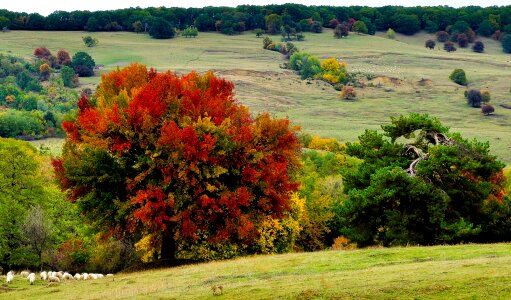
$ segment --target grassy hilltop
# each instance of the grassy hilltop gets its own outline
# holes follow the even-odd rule
[[[475,245],[365,249],[350,251],[330,251],[249,257],[232,260],[127,274],[117,274],[113,280],[106,278],[93,281],[68,281],[52,287],[38,280],[35,287],[18,278],[10,287],[16,290],[1,294],[4,287],[0,286],[0,298],[5,299],[187,299],[216,299],[210,287],[222,285],[224,294],[217,299],[493,299],[509,299],[511,295],[511,272],[511,244],[490,244],[485,246]]]
[[[437,117],[454,131],[459,131],[466,137],[490,141],[494,153],[507,163],[511,163],[511,110],[500,107],[499,104],[511,104],[511,56],[502,52],[500,43],[489,39],[483,39],[487,51],[483,54],[474,53],[468,48],[449,53],[439,49],[429,50],[424,47],[424,41],[434,36],[423,33],[410,37],[398,35],[395,41],[381,36],[350,35],[347,39],[334,39],[331,30],[326,30],[321,34],[306,33],[306,40],[295,44],[301,49],[321,58],[334,57],[347,61],[349,72],[360,72],[370,75],[366,83],[372,83],[373,87],[357,88],[359,101],[346,101],[339,99],[338,94],[332,87],[321,81],[303,81],[291,71],[278,67],[285,61],[279,53],[262,49],[262,40],[249,33],[231,36],[214,33],[200,33],[198,38],[177,38],[169,40],[155,40],[144,34],[100,32],[92,35],[100,40],[98,46],[91,48],[84,47],[80,37],[90,33],[80,32],[42,32],[16,31],[0,34],[0,52],[29,57],[35,47],[45,46],[54,51],[62,47],[72,54],[78,51],[88,51],[98,64],[104,65],[102,72],[137,61],[162,71],[169,69],[180,72],[214,70],[217,74],[235,82],[238,99],[250,107],[253,112],[269,111],[278,117],[287,116],[294,122],[302,126],[303,131],[325,137],[334,137],[344,141],[354,141],[366,128],[377,129],[379,125],[388,121],[390,116],[412,112],[427,113]],[[479,110],[468,106],[463,95],[465,88],[453,83],[447,78],[454,68],[462,68],[466,71],[470,88],[487,88],[492,96],[491,104],[497,109],[494,116],[484,117]],[[81,82],[93,87],[100,81],[97,77],[81,79]],[[280,39],[279,35],[272,37],[276,42]]]

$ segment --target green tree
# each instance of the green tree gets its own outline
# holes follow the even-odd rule
[[[489,153],[489,145],[475,140],[466,140],[456,133],[451,133],[436,119],[425,115],[413,114],[391,119],[391,124],[382,126],[383,134],[373,130],[366,130],[357,143],[347,143],[347,153],[364,161],[356,171],[347,172],[344,177],[344,186],[349,198],[336,207],[336,224],[339,233],[362,245],[379,244],[387,245],[456,243],[462,241],[492,241],[485,234],[492,225],[488,220],[494,218],[504,221],[510,217],[503,199],[503,181],[502,170],[505,165]],[[490,207],[494,207],[500,213],[490,212]],[[503,229],[509,237],[510,229]]]
[[[395,39],[396,35],[395,31],[391,28],[389,28],[386,33],[387,38],[391,39]]]
[[[71,88],[75,87],[75,79],[74,81],[75,72],[73,68],[67,66],[63,66],[61,70],[61,76],[63,83],[65,87],[71,87]]]
[[[450,74],[449,79],[456,83],[460,85],[466,86],[468,83],[465,72],[463,69],[456,69]]]
[[[491,24],[489,20],[483,20],[479,25],[478,30],[477,28],[477,33],[482,36],[488,37],[492,35],[493,34],[495,30],[493,29]]]
[[[91,36],[83,36],[82,39],[84,43],[87,47],[93,47],[97,45],[99,41],[98,40],[98,39]]]
[[[0,30],[2,30],[4,28],[9,28],[10,24],[10,20],[6,17],[4,16],[0,16]]]
[[[258,28],[254,30],[254,32],[258,38],[262,36],[264,34],[264,30],[260,29],[262,28]]]
[[[392,28],[397,32],[402,33],[408,35],[412,35],[416,33],[421,29],[420,25],[420,21],[416,14],[409,15],[407,14],[398,14],[392,18]]]
[[[277,34],[279,29],[280,29],[283,24],[281,16],[277,14],[271,14],[267,16],[266,16],[265,20],[266,24],[266,30],[268,34]]]
[[[91,16],[87,21],[85,26],[85,30],[89,31],[90,32],[94,32],[99,30],[100,29],[98,20],[93,16]]]
[[[144,27],[143,23],[139,20],[136,21],[132,23],[132,27],[134,31],[134,32],[139,33],[143,31],[144,29]]]
[[[155,18],[152,23],[149,31],[149,35],[154,38],[159,39],[169,39],[174,37],[175,35],[175,30],[174,25],[167,21],[163,18]]]
[[[95,62],[89,54],[85,52],[76,52],[72,59],[72,63],[71,64],[76,74],[81,77],[88,77],[94,75],[94,72]]]
[[[511,53],[511,34],[506,34],[501,40],[501,44],[504,52],[507,53]]]
[[[183,36],[188,38],[189,37],[197,37],[198,35],[198,31],[196,27],[194,26],[189,26],[183,30],[182,34]]]
[[[360,21],[356,21],[353,25],[352,30],[357,33],[361,33],[366,34],[368,33],[368,28],[367,28],[365,23],[364,22],[359,20]]]

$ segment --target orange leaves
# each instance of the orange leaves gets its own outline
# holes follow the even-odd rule
[[[179,237],[194,240],[204,235],[216,241],[228,239],[249,244],[255,240],[263,216],[279,217],[289,209],[289,198],[299,185],[289,178],[298,165],[300,146],[295,133],[298,129],[291,126],[287,119],[274,120],[267,113],[252,120],[248,110],[234,99],[233,84],[217,77],[211,72],[201,75],[194,72],[181,77],[172,72],[158,73],[141,65],[135,64],[104,75],[94,100],[80,99],[77,120],[62,124],[68,135],[68,143],[75,145],[75,152],[64,150],[63,162],[87,158],[82,149],[96,149],[108,157],[98,155],[97,167],[105,166],[106,161],[120,168],[117,174],[122,182],[116,198],[96,200],[92,197],[84,197],[82,201],[91,201],[86,207],[115,209],[119,210],[100,212],[114,217],[110,227],[123,226],[131,231],[150,232],[155,236],[165,236],[175,228]],[[87,177],[87,181],[66,181],[71,163],[54,164],[59,174],[63,187],[71,191],[109,195],[110,186],[102,185],[101,178]],[[102,206],[92,201],[104,201]],[[91,209],[85,212],[100,213]]]

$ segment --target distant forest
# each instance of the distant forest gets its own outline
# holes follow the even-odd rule
[[[466,22],[472,30],[483,36],[489,36],[499,31],[505,32],[511,28],[511,6],[481,8],[477,6],[454,8],[445,6],[429,7],[414,7],[386,6],[377,8],[361,6],[342,7],[330,6],[307,6],[295,4],[261,6],[245,5],[234,7],[174,8],[159,7],[155,8],[132,8],[107,11],[75,11],[71,12],[55,11],[46,17],[36,13],[30,14],[0,10],[0,28],[7,30],[41,30],[74,31],[81,30],[92,31],[122,31],[145,32],[158,20],[164,19],[177,29],[182,30],[194,25],[199,31],[219,31],[226,34],[235,34],[260,28],[270,33],[280,32],[286,25],[301,31],[313,31],[317,26],[334,28],[339,23],[361,20],[366,24],[369,34],[391,28],[397,32],[410,35],[424,29],[429,32],[446,31],[457,22]]]

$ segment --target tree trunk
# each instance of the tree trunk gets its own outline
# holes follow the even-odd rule
[[[174,226],[171,226],[169,232],[163,236],[162,240],[161,251],[160,259],[164,260],[168,260],[171,261],[175,259],[176,245],[176,243],[174,237],[174,233],[175,229]]]

